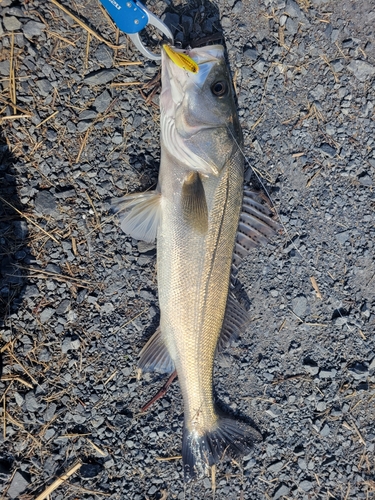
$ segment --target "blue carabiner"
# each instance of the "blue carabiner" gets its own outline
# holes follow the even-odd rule
[[[149,24],[157,28],[173,43],[173,35],[167,26],[156,16],[137,0],[100,0],[103,6],[107,10],[117,27],[128,35],[139,50],[147,57],[153,60],[159,60],[162,56],[155,54],[145,47],[140,39],[139,32]]]

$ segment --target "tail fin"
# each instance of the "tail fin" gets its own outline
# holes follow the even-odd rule
[[[234,456],[243,456],[249,453],[250,449],[254,443],[262,440],[262,435],[248,424],[238,421],[226,416],[220,416],[217,424],[214,429],[200,435],[195,431],[189,432],[185,425],[183,437],[183,445],[182,452],[185,480],[187,482],[205,475],[208,467],[213,465],[222,459],[226,452]]]

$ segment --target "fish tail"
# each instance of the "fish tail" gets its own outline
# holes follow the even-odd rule
[[[218,421],[214,428],[202,434],[194,430],[190,432],[186,426],[184,428],[182,453],[185,481],[185,483],[203,476],[207,473],[208,468],[221,460],[226,453],[235,457],[244,456],[248,454],[254,443],[262,440],[261,434],[255,429],[248,424],[235,420],[228,416],[219,416]]]

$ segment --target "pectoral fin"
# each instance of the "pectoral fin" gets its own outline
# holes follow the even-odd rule
[[[145,345],[141,351],[138,365],[142,372],[151,372],[156,371],[162,373],[172,373],[175,369],[174,363],[169,354],[162,337],[160,327],[159,327]]]
[[[266,244],[271,237],[275,235],[280,226],[272,217],[272,212],[264,205],[260,203],[260,198],[256,193],[249,191],[245,191],[244,194],[242,211],[239,222],[237,237],[235,245],[233,260],[233,266],[236,268],[244,257],[248,255],[252,248]]]
[[[156,239],[157,231],[159,224],[161,212],[161,194],[157,191],[150,191],[148,192],[131,194],[119,199],[113,201],[113,211],[121,213],[121,229],[130,236],[136,239],[151,243]]]
[[[204,188],[202,182],[200,174],[196,172],[190,172],[185,179],[182,187],[181,204],[183,215],[187,223],[201,233],[206,233],[208,229],[208,211]]]

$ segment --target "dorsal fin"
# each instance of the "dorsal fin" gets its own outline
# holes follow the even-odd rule
[[[188,173],[182,186],[181,203],[182,210],[185,221],[192,227],[201,233],[206,233],[208,229],[208,211],[205,193],[200,174],[197,172],[193,171]]]
[[[244,332],[250,321],[249,313],[244,309],[242,305],[238,303],[235,297],[230,292],[227,301],[226,309],[221,332],[217,345],[216,352],[220,352],[232,342],[237,339],[242,332]]]
[[[279,223],[272,218],[272,211],[267,207],[261,203],[261,199],[257,193],[246,190],[244,192],[242,212],[240,216],[238,229],[233,258],[233,266],[235,270],[243,259],[248,255],[252,248],[266,244],[272,236],[274,236],[280,227]]]

